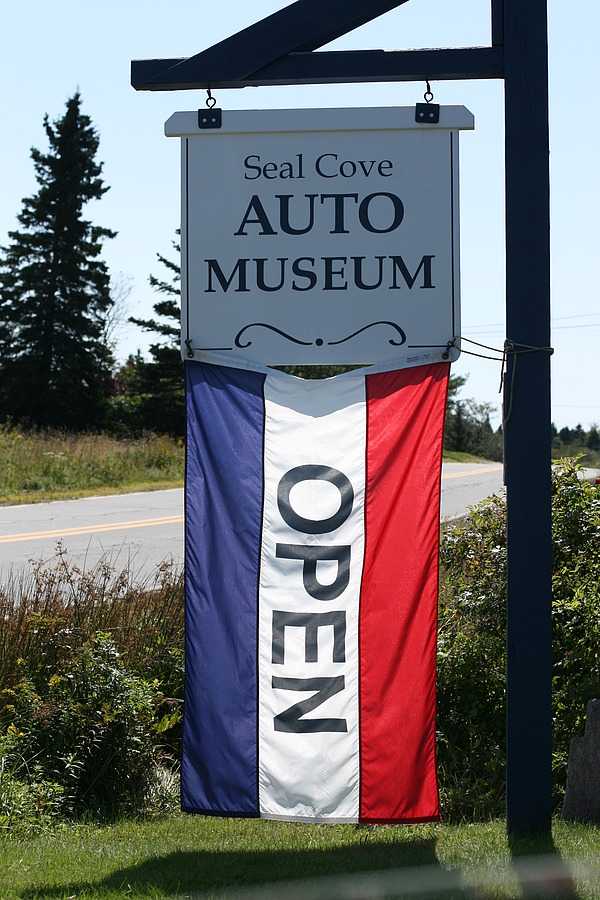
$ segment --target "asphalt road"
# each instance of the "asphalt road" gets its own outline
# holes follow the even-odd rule
[[[441,517],[442,521],[456,518],[465,515],[469,507],[494,494],[498,494],[503,488],[503,467],[501,463],[482,463],[474,464],[452,463],[443,463],[442,468],[442,486]]]
[[[89,569],[103,559],[119,571],[128,566],[138,581],[151,579],[160,563],[166,562],[180,568],[183,563],[183,489],[88,498],[0,508],[0,583],[6,582],[10,572],[29,571],[33,560],[52,564],[59,549],[65,550],[69,561],[81,568]],[[465,464],[449,463],[442,466],[442,520],[450,519],[465,514],[467,507],[502,489],[502,466],[498,464]]]
[[[9,569],[30,569],[32,561],[52,562],[61,548],[66,550],[70,563],[89,570],[102,559],[120,571],[128,566],[140,582],[152,577],[161,562],[170,562],[179,567],[183,566],[183,489],[157,491],[87,498],[0,508],[0,582],[5,582]]]

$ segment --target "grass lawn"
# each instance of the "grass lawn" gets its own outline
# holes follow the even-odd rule
[[[156,821],[127,821],[105,827],[86,825],[61,826],[37,835],[18,836],[6,834],[0,837],[0,897],[5,898],[169,898],[231,896],[283,898],[417,897],[499,897],[540,896],[600,897],[600,828],[554,822],[552,837],[509,842],[503,821],[477,825],[387,826],[305,825],[258,820],[218,819],[174,814]]]

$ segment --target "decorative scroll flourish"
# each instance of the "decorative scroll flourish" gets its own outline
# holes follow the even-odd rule
[[[252,340],[247,340],[247,343],[242,343],[242,335],[249,329],[255,327],[261,327],[269,329],[277,333],[286,339],[295,343],[307,346],[309,346],[314,342],[308,341],[303,341],[292,336],[274,326],[267,323],[259,322],[247,324],[239,331],[234,340],[235,346],[243,349],[248,347],[252,344]]]
[[[337,341],[329,341],[327,345],[331,346],[343,343],[352,339],[368,329],[378,325],[387,325],[394,329],[400,337],[400,340],[389,339],[389,344],[393,346],[402,346],[406,341],[406,335],[402,328],[395,323],[388,321],[378,321],[365,326],[349,335],[348,336]]]
[[[286,339],[297,344],[307,346],[315,345],[319,347],[323,346],[325,342],[320,336],[313,341],[304,341],[294,337],[273,325],[262,322],[255,322],[244,326],[237,334],[234,341],[236,347],[244,349],[252,345],[252,340],[248,339],[244,343],[241,338],[247,330],[254,327],[259,327],[266,328],[280,335]],[[402,346],[406,341],[406,335],[402,328],[395,323],[388,321],[378,321],[366,325],[349,335],[337,341],[328,341],[326,346],[331,346],[338,345],[351,340],[368,329],[380,325],[385,325],[395,330],[401,340],[390,338],[388,342],[393,346]]]

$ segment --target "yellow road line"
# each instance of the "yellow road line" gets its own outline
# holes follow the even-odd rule
[[[61,529],[13,534],[0,536],[0,544],[20,542],[98,533],[172,524],[183,522],[183,515],[172,515],[163,517],[98,525],[94,526],[88,525]],[[498,465],[493,467],[479,468],[457,473],[447,473],[442,475],[443,479],[466,477],[478,474],[498,472],[502,470],[502,466]]]
[[[58,538],[86,534],[90,534],[120,530],[147,527],[170,524],[175,524],[183,521],[183,515],[173,515],[163,517],[90,526],[91,525],[44,531],[24,533],[0,536],[0,544],[42,539],[54,537]]]
[[[474,469],[462,472],[442,474],[442,479],[458,478],[470,476],[478,474],[491,473],[502,471],[503,467],[502,465],[496,465],[498,466]]]

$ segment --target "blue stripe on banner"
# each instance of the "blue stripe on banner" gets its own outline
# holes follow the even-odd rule
[[[264,375],[250,371],[186,362],[187,427],[186,508],[186,674],[182,772],[182,810],[227,815],[258,816],[257,751],[257,607],[262,507],[263,401]]]

